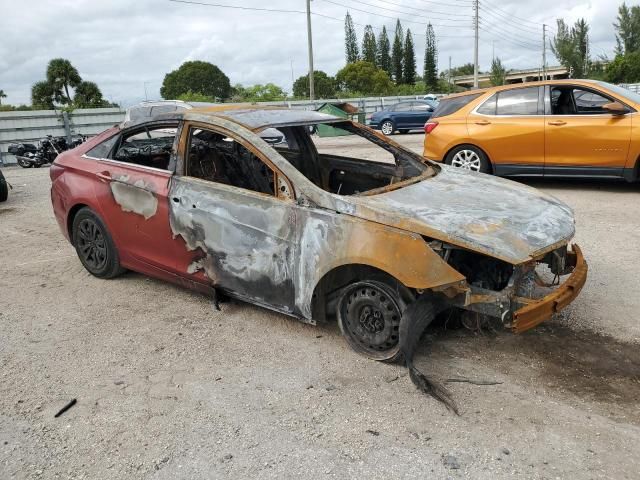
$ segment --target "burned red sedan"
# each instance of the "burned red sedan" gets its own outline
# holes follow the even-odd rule
[[[401,356],[401,337],[416,337],[403,327],[411,308],[422,303],[457,308],[494,317],[517,333],[533,327],[573,301],[586,280],[587,266],[578,247],[569,244],[575,232],[572,210],[555,198],[510,181],[432,163],[365,126],[317,112],[247,107],[234,109],[204,108],[163,114],[118,125],[56,159],[51,169],[53,210],[63,233],[72,242],[85,269],[99,278],[113,278],[127,268],[214,295],[221,293],[285,313],[308,323],[336,318],[349,344],[359,352],[380,361]],[[369,145],[364,159],[346,156],[339,150],[321,150],[308,132],[311,125],[357,136]],[[542,268],[553,277],[543,297],[533,293],[533,285],[543,283]],[[433,315],[415,307],[416,317]],[[269,129],[268,139],[260,135]]]

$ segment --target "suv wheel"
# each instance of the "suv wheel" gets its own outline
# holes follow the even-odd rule
[[[96,277],[105,279],[112,278],[122,273],[124,270],[120,265],[118,252],[108,231],[101,218],[90,209],[85,207],[80,210],[73,219],[72,233],[73,243],[79,258],[86,270]]]
[[[470,145],[462,145],[453,149],[447,156],[444,162],[452,166],[468,170],[485,173],[491,173],[491,167],[488,159],[485,153],[477,147]]]
[[[392,135],[395,130],[395,126],[393,122],[390,120],[385,120],[381,125],[381,129],[382,133],[388,136],[388,135]]]

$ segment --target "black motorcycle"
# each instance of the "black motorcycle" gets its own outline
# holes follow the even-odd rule
[[[10,144],[8,148],[8,153],[15,155],[19,165],[24,168],[29,168],[33,167],[38,168],[45,164],[53,162],[57,156],[64,151],[74,148],[84,142],[87,138],[82,135],[74,137],[70,145],[68,143],[66,137],[62,136],[54,137],[49,135],[39,141],[37,146],[33,144],[29,143]]]

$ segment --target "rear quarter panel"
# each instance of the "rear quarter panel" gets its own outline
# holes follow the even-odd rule
[[[97,200],[94,186],[95,178],[96,160],[83,157],[85,153],[104,140],[116,134],[120,130],[115,127],[109,129],[84,143],[72,150],[64,152],[57,157],[52,166],[50,174],[52,179],[51,192],[52,205],[55,217],[64,236],[70,241],[69,228],[69,215],[76,205],[85,205],[89,207],[101,216],[109,228],[108,220],[104,215]]]
[[[455,115],[433,119],[438,122],[438,126],[429,134],[425,135],[423,156],[429,159],[439,161],[443,161],[448,151],[458,145],[469,142],[466,115],[462,115],[454,114]]]

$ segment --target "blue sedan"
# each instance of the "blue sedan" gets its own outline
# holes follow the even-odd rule
[[[413,129],[422,129],[427,120],[430,118],[437,104],[431,100],[414,100],[401,102],[383,110],[374,113],[370,119],[370,127],[381,130],[386,135],[390,135],[397,131],[401,133],[405,133]]]

